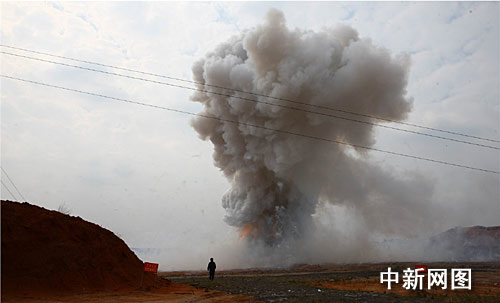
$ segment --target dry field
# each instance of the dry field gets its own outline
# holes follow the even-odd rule
[[[272,269],[268,270],[246,270],[217,272],[215,281],[209,281],[205,272],[180,272],[162,273],[161,275],[175,282],[184,283],[211,290],[218,290],[233,294],[242,294],[249,295],[259,301],[270,302],[500,302],[500,263],[439,263],[427,264],[429,268],[472,268],[472,290],[429,290],[415,291],[402,288],[401,275],[399,284],[393,285],[392,290],[388,292],[386,284],[381,284],[379,276],[381,271],[386,271],[389,266],[400,272],[408,267],[414,268],[415,263],[394,263],[390,264],[331,265],[304,265],[285,270]]]
[[[50,295],[22,296],[2,298],[1,302],[12,303],[89,303],[93,302],[102,303],[126,303],[179,302],[192,302],[213,303],[217,302],[226,303],[243,303],[256,301],[250,297],[243,295],[232,295],[219,291],[212,291],[182,284],[172,283],[168,286],[148,291],[135,290],[127,291],[117,291],[86,293],[79,293],[63,295]]]
[[[389,264],[328,265],[300,265],[287,269],[264,269],[217,271],[215,281],[209,281],[206,272],[164,272],[159,275],[174,282],[160,288],[148,290],[131,290],[85,293],[77,293],[62,295],[41,295],[2,298],[2,302],[53,303],[79,303],[98,302],[103,303],[126,302],[250,302],[500,302],[500,263],[442,263],[426,264],[431,268],[472,268],[473,277],[472,291],[440,291],[436,290],[426,291],[408,291],[402,288],[402,283],[394,285],[392,291],[388,291],[385,284],[379,282],[380,271],[386,271],[388,266],[400,272],[408,267],[414,268],[415,263],[393,263]]]

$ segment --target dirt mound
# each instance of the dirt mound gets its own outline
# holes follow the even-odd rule
[[[25,203],[1,201],[1,276],[2,296],[19,295],[31,295],[41,293],[82,293],[96,291],[143,288],[148,289],[159,287],[169,282],[149,273],[143,276],[143,263],[129,248],[123,241],[110,231],[84,220],[79,217],[74,217]]]

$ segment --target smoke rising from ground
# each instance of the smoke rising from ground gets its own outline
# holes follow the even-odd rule
[[[222,204],[227,213],[226,223],[241,230],[250,245],[266,251],[286,250],[296,256],[294,260],[314,258],[321,262],[334,248],[324,247],[331,242],[336,248],[341,242],[344,249],[358,251],[368,244],[371,234],[396,235],[415,235],[431,216],[427,207],[433,192],[432,183],[416,174],[397,175],[370,162],[369,154],[365,150],[233,123],[198,117],[191,123],[202,139],[211,141],[214,147],[214,161],[231,183],[231,187],[222,198]],[[316,105],[337,108],[395,120],[405,120],[412,107],[412,99],[405,95],[410,63],[407,55],[393,55],[386,49],[373,45],[369,39],[361,39],[355,29],[344,25],[318,32],[287,28],[283,12],[270,9],[263,24],[228,40],[193,65],[194,80],[201,83],[197,88],[230,95],[230,97],[201,92],[192,95],[192,100],[203,104],[204,108],[200,114],[302,134],[311,135],[369,147],[375,144],[374,126],[350,122],[305,112],[240,100],[234,97],[249,98],[312,110],[327,111],[204,85],[209,84]],[[330,221],[344,219],[343,212],[348,213],[350,219],[341,226],[348,231],[343,237],[334,231],[340,227]],[[309,249],[300,252],[305,243]],[[336,251],[347,256],[349,251]],[[333,224],[331,229],[325,229],[325,225]]]

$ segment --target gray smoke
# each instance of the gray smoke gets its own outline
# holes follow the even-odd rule
[[[197,88],[232,96],[230,97],[200,92],[195,92],[191,99],[204,105],[202,114],[228,120],[296,133],[316,136],[369,147],[375,144],[374,127],[310,113],[241,100],[235,97],[254,98],[258,100],[324,112],[328,111],[209,86],[207,84],[286,99],[295,100],[308,104],[337,108],[395,120],[404,120],[412,108],[412,100],[405,95],[409,69],[409,57],[405,55],[394,56],[386,49],[374,46],[369,39],[360,39],[356,30],[346,25],[318,32],[288,29],[282,12],[273,9],[269,11],[263,24],[228,40],[193,65],[194,80],[201,83]],[[321,213],[326,205],[337,205],[351,209],[366,229],[383,234],[412,234],[428,214],[424,206],[430,198],[433,190],[431,183],[418,175],[398,176],[370,163],[368,151],[347,145],[338,145],[251,126],[197,117],[191,123],[202,139],[211,141],[214,147],[214,163],[230,181],[231,187],[222,198],[222,204],[227,212],[226,222],[246,234],[245,238],[256,246],[277,247],[290,239],[304,239],[315,232],[314,215]]]

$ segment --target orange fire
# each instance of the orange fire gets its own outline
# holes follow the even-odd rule
[[[252,230],[252,224],[250,223],[248,223],[242,231],[240,235],[240,239],[241,239],[248,235]]]

